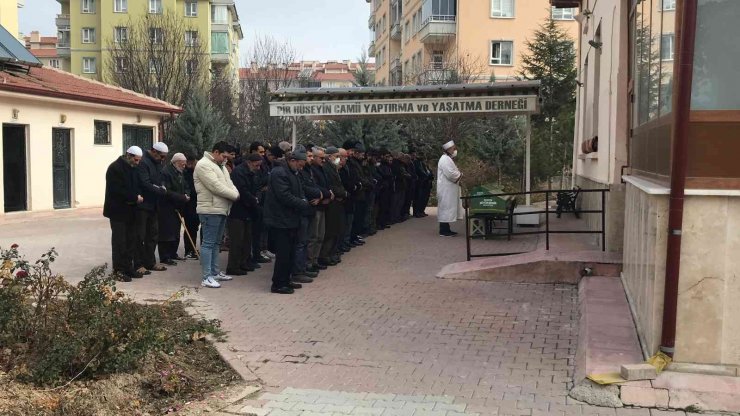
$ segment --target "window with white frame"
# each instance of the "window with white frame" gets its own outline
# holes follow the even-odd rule
[[[228,10],[227,6],[221,5],[213,5],[211,8],[211,17],[212,23],[219,24],[228,24]]]
[[[115,43],[119,43],[119,44],[128,42],[128,28],[126,27],[116,27],[114,30],[114,39]]]
[[[192,59],[186,61],[186,74],[188,75],[192,75],[196,73],[197,69],[197,60]]]
[[[188,17],[197,17],[198,13],[198,5],[197,1],[186,1],[185,4],[185,16]]]
[[[60,63],[59,59],[50,59],[49,62],[49,66],[53,68],[59,69],[60,67]]]
[[[95,28],[83,28],[82,31],[82,43],[90,44],[91,43],[95,43]]]
[[[490,54],[490,65],[513,65],[513,41],[491,41]]]
[[[193,47],[197,45],[198,41],[198,31],[193,31],[189,30],[185,32],[185,38],[186,46],[191,47]]]
[[[672,61],[674,58],[675,36],[672,32],[667,34],[661,34],[661,61]]]
[[[92,57],[83,57],[83,73],[88,74],[95,74],[96,72],[96,58]]]
[[[676,8],[676,0],[662,0],[661,9],[665,11],[671,10],[675,10]]]
[[[117,57],[115,63],[115,69],[117,73],[123,73],[127,72],[129,66],[128,63],[128,59],[124,57]]]
[[[444,52],[442,51],[433,51],[431,57],[431,69],[438,70],[439,70],[443,69],[444,65]]]
[[[81,3],[81,9],[82,13],[90,14],[95,13],[95,0],[82,0]]]
[[[111,122],[109,121],[94,120],[94,145],[111,145]]]
[[[515,0],[491,0],[491,17],[504,18],[513,18],[515,15]]]
[[[128,10],[128,0],[114,0],[114,12],[119,13],[126,13]]]
[[[574,20],[575,12],[575,8],[560,8],[552,7],[552,20]]]
[[[162,4],[162,0],[149,0],[149,13],[152,14],[161,14],[163,11]]]
[[[150,42],[154,44],[161,44],[163,41],[163,32],[161,28],[150,28],[149,31],[150,38]]]

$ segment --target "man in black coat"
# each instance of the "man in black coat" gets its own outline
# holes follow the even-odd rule
[[[266,235],[263,218],[263,210],[269,172],[269,165],[272,165],[267,158],[265,145],[257,141],[250,144],[250,154],[256,154],[262,158],[262,162],[259,170],[252,175],[253,181],[253,185],[256,185],[258,189],[255,195],[260,202],[255,208],[252,219],[252,261],[257,264],[271,262],[270,258],[262,255],[262,251],[266,250],[267,246],[265,237]]]
[[[392,168],[392,163],[393,159],[391,153],[386,149],[380,149],[380,164],[378,167],[378,174],[380,178],[378,185],[378,215],[377,226],[379,230],[388,228],[393,221],[393,204],[395,192],[395,179]]]
[[[146,152],[137,168],[139,176],[139,185],[144,201],[137,207],[136,214],[137,248],[134,257],[135,266],[140,273],[149,274],[151,270],[158,271],[163,271],[167,268],[156,262],[155,253],[158,240],[158,216],[157,212],[160,198],[166,196],[167,190],[163,183],[161,173],[163,160],[165,160],[169,149],[164,142],[158,142],[153,145],[153,148]]]
[[[312,177],[322,194],[322,199],[320,204],[316,206],[316,212],[313,219],[309,224],[309,238],[308,245],[307,266],[306,270],[310,272],[316,273],[327,268],[325,265],[320,265],[318,261],[322,245],[324,241],[326,233],[326,214],[328,205],[333,202],[334,196],[330,189],[327,177],[323,168],[326,158],[325,150],[314,146],[313,151],[313,161],[305,168],[309,169]]]
[[[134,225],[137,204],[143,203],[143,198],[140,194],[136,166],[140,163],[143,152],[138,146],[132,146],[127,150],[126,154],[120,157],[109,166],[106,173],[106,185],[103,215],[110,220],[111,232],[112,261],[113,271],[123,281],[130,282],[132,278],[140,278],[144,276],[135,270],[133,260],[136,241],[136,235]]]
[[[285,164],[276,164],[271,171],[265,203],[264,217],[265,225],[270,227],[271,236],[275,249],[275,263],[272,281],[271,293],[292,294],[294,290],[302,286],[298,283],[291,282],[291,272],[294,261],[295,248],[301,217],[307,215],[311,212],[310,205],[305,196],[298,173],[304,167],[307,157],[306,153],[297,151],[291,154]]]
[[[196,246],[197,242],[198,230],[200,226],[199,217],[196,210],[197,204],[197,193],[195,189],[193,176],[195,167],[197,160],[193,155],[187,155],[186,167],[183,173],[183,177],[186,185],[189,190],[189,200],[186,204],[183,213],[186,229],[183,233],[183,238],[185,250],[185,258],[190,259],[198,259]]]
[[[434,179],[434,175],[425,161],[417,156],[416,152],[412,149],[410,153],[412,158],[414,167],[417,177],[417,186],[416,193],[413,205],[413,215],[418,218],[426,217],[425,209],[428,204],[432,187],[432,183]]]
[[[249,154],[242,163],[235,168],[231,175],[232,181],[238,190],[240,197],[232,206],[227,222],[231,243],[228,258],[227,274],[241,276],[255,269],[252,263],[252,224],[260,201],[255,192],[254,181],[255,172],[259,171],[263,158],[257,154]]]
[[[297,145],[296,152],[305,152],[307,159],[298,173],[304,193],[306,199],[310,202],[311,208],[306,215],[301,217],[297,240],[294,265],[293,269],[292,278],[294,282],[303,283],[310,283],[312,279],[318,276],[318,271],[308,270],[308,255],[309,227],[316,214],[317,208],[323,197],[323,193],[315,181],[309,164],[313,162],[314,155],[312,151],[308,151],[301,145]]]
[[[180,242],[180,233],[182,221],[179,219],[189,200],[190,191],[184,178],[183,173],[186,163],[186,156],[181,153],[175,153],[170,163],[166,165],[162,171],[162,184],[167,189],[166,194],[159,202],[158,217],[159,252],[160,262],[164,264],[176,266],[175,260],[186,260],[177,254]]]
[[[344,205],[347,194],[342,182],[339,172],[341,161],[339,150],[335,146],[330,146],[325,149],[326,159],[322,167],[330,190],[334,199],[327,204],[325,216],[325,236],[320,251],[318,262],[319,266],[333,266],[339,263],[339,253],[337,250],[341,237],[343,234],[345,215]]]

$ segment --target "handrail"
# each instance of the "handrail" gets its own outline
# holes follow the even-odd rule
[[[551,190],[520,192],[494,193],[475,195],[467,195],[459,198],[462,200],[465,211],[465,227],[467,258],[468,262],[474,257],[483,257],[502,256],[518,254],[523,254],[522,252],[481,254],[471,254],[470,216],[469,212],[470,208],[470,200],[491,197],[516,196],[539,194],[545,194],[545,205],[544,210],[536,211],[518,212],[520,213],[510,212],[502,215],[509,217],[510,222],[514,217],[522,215],[545,214],[545,230],[517,232],[509,231],[508,236],[525,235],[534,235],[545,234],[546,240],[546,250],[550,250],[550,234],[600,234],[602,251],[606,251],[606,216],[605,218],[606,193],[610,189],[577,189],[578,193],[601,193],[601,209],[595,210],[586,210],[562,211],[562,213],[569,213],[574,212],[580,214],[601,214],[601,228],[597,231],[575,230],[550,230],[550,222],[549,215],[552,212],[549,207],[550,196],[562,192],[573,192],[576,190],[570,189],[565,189],[561,190]]]

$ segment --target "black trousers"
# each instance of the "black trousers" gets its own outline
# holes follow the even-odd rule
[[[252,239],[251,237],[252,245],[252,258],[255,259],[259,258],[261,255],[261,243],[263,231],[264,229],[262,212],[260,211],[252,218],[251,225]]]
[[[228,259],[227,272],[232,271],[238,271],[245,268],[250,262],[252,250],[252,229],[250,221],[233,218],[228,218],[227,223],[227,227],[230,239],[230,245]]]
[[[290,229],[270,228],[270,235],[274,245],[275,251],[275,262],[272,280],[272,288],[276,289],[279,288],[289,286],[291,277],[291,272],[293,267],[295,251],[295,246],[297,242],[297,234],[298,230],[296,228]]]
[[[111,232],[112,261],[113,271],[128,274],[132,273],[134,269],[133,265],[134,253],[136,245],[136,234],[134,226],[130,222],[110,220]]]
[[[177,252],[180,243],[178,234],[178,241],[165,241],[167,242],[160,241],[158,244],[159,257],[161,262],[164,262],[169,260],[173,260],[178,257]]]
[[[136,212],[135,226],[136,232],[136,249],[134,253],[134,264],[136,268],[143,267],[151,270],[156,264],[155,252],[158,241],[158,216],[156,211],[150,211],[139,209]]]
[[[187,231],[192,239],[193,243],[197,244],[197,239],[200,222],[197,214],[193,215],[187,213],[184,218]],[[184,229],[183,234],[183,238],[186,255],[187,254],[196,252],[196,248],[191,242],[187,234]]]
[[[418,183],[413,207],[414,215],[418,215],[423,214],[428,204],[430,196],[432,186],[431,181],[425,180]]]
[[[351,239],[355,239],[361,234],[365,233],[365,226],[367,218],[367,212],[368,204],[366,200],[365,200],[355,202],[354,213],[351,235]]]
[[[398,222],[402,220],[403,216],[403,210],[406,199],[406,190],[398,190],[393,194],[392,213],[391,218],[393,222]]]
[[[392,208],[393,198],[393,193],[390,189],[385,189],[380,192],[378,203],[377,224],[380,227],[384,227],[390,224],[393,220]]]

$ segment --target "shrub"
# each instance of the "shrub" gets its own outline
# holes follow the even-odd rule
[[[50,266],[58,256],[52,248],[33,264],[28,263],[18,252],[18,248],[15,244],[8,250],[0,249],[0,350],[0,367],[17,379],[39,385],[55,385],[67,380],[135,370],[148,354],[155,352],[173,353],[177,345],[189,342],[194,334],[212,334],[223,337],[219,321],[193,320],[184,325],[170,325],[170,319],[178,319],[169,301],[156,305],[139,305],[117,290],[114,280],[106,274],[106,266],[93,268],[78,285],[69,285],[62,276],[52,272]]]

